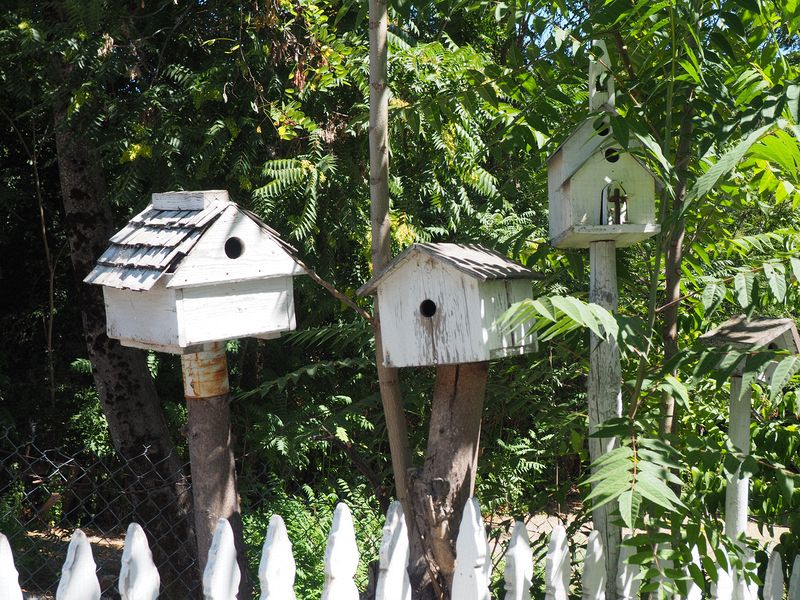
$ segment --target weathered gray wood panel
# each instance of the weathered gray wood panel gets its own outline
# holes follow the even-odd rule
[[[288,276],[220,285],[182,289],[177,304],[179,326],[180,346],[252,336],[262,336],[269,333],[292,330],[295,326],[292,277]]]
[[[106,311],[108,337],[136,342],[140,345],[179,346],[178,320],[175,291],[165,288],[163,283],[159,283],[146,292],[108,287],[103,287]]]
[[[489,360],[489,352],[483,340],[479,309],[478,281],[426,255],[418,254],[407,261],[408,266],[389,275],[378,288],[378,296],[381,308],[381,322],[385,365],[395,367],[474,362]],[[422,303],[427,300],[436,305],[435,314],[429,317],[422,315]]]

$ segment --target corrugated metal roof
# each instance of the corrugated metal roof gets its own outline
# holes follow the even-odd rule
[[[151,289],[164,274],[175,270],[178,264],[191,250],[200,238],[224,211],[230,209],[244,212],[289,253],[294,254],[295,250],[280,238],[277,232],[267,226],[255,215],[238,207],[235,203],[225,200],[216,200],[201,210],[159,210],[150,205],[130,220],[126,226],[110,238],[110,244],[98,260],[96,265],[83,282],[112,287],[144,291]]]
[[[412,245],[390,262],[379,275],[375,276],[361,287],[357,293],[361,295],[373,294],[381,281],[410,258],[418,253],[423,253],[442,261],[473,278],[483,281],[502,279],[535,279],[541,277],[538,273],[520,265],[495,251],[476,244],[434,243],[418,243]]]

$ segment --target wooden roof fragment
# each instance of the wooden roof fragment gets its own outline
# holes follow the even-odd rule
[[[786,342],[793,342],[794,346],[791,350],[795,352],[800,351],[800,337],[794,320],[790,318],[756,318],[748,320],[743,316],[738,316],[728,320],[715,329],[700,336],[699,340],[707,346],[729,346],[740,349],[748,349],[768,348],[770,344],[782,337],[787,336]]]

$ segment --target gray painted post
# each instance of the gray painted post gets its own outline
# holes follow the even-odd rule
[[[730,422],[729,435],[731,443],[746,456],[750,451],[750,436],[751,388],[742,390],[742,376],[734,375],[731,380],[730,393]],[[740,467],[735,473],[727,476],[725,510],[725,531],[728,536],[735,538],[746,532],[748,511],[749,476],[740,477]]]
[[[621,381],[621,371],[619,349],[616,340],[601,339],[592,333],[590,337],[590,361],[588,382],[589,430],[592,434],[603,421],[622,416]],[[590,243],[590,279],[589,300],[610,311],[616,311],[618,302],[615,241],[600,241]],[[620,528],[611,522],[616,503],[609,503],[592,512],[594,529],[598,531],[605,551],[606,571],[606,597],[611,598],[615,596],[618,558],[620,550],[621,533]],[[589,438],[590,457],[593,462],[617,446],[616,438]]]

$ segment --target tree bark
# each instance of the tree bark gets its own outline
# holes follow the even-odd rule
[[[665,308],[663,312],[662,340],[664,345],[664,357],[666,363],[678,353],[678,318],[680,303],[680,291],[683,250],[683,242],[685,234],[685,219],[679,218],[673,225],[668,241],[665,254]],[[693,125],[693,109],[690,97],[683,105],[679,130],[679,140],[676,156],[675,168],[678,179],[673,200],[673,214],[678,214],[683,208],[688,189],[689,161],[691,156]],[[666,392],[662,397],[661,410],[661,434],[665,435],[673,432],[675,425],[675,398]]]
[[[488,372],[488,362],[438,366],[432,401],[429,435],[424,466],[413,478],[412,486],[415,521],[418,537],[422,541],[423,552],[411,558],[409,569],[414,599],[450,598],[455,561],[456,540],[465,504],[474,493],[478,456],[482,413]]]
[[[370,155],[370,183],[373,273],[379,274],[389,261],[391,250],[389,207],[388,97],[387,68],[388,51],[387,34],[387,6],[385,0],[369,0],[370,40],[370,115],[369,143]],[[378,300],[376,295],[374,307],[373,327],[376,350],[376,363],[382,401],[387,428],[397,497],[402,503],[407,522],[412,523],[412,507],[409,502],[407,477],[411,462],[406,422],[397,369],[384,366]]]
[[[243,537],[243,529],[236,478],[231,426],[228,370],[225,344],[221,342],[207,344],[202,352],[181,356],[184,390],[188,411],[187,434],[190,457],[198,558],[201,573],[205,570],[208,554],[219,519],[223,518],[228,520],[233,530],[241,576],[238,597],[243,600],[250,597],[251,588],[248,576],[248,564]]]
[[[196,583],[194,544],[185,542],[194,538],[191,516],[191,498],[188,484],[171,438],[143,351],[122,347],[118,342],[107,337],[103,295],[100,286],[78,283],[78,295],[88,353],[93,367],[94,380],[116,450],[126,462],[136,484],[131,489],[136,518],[150,535],[156,562],[162,575],[165,597],[189,598]],[[79,283],[88,274],[114,232],[112,213],[105,199],[104,182],[99,163],[83,133],[68,119],[65,105],[54,106],[56,130],[56,148],[67,230],[74,272]]]

